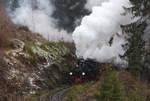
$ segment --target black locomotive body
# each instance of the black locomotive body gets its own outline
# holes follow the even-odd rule
[[[100,72],[99,63],[94,61],[90,59],[85,60],[81,59],[79,61],[78,59],[77,66],[70,70],[71,71],[66,72],[65,79],[66,77],[66,81],[67,83],[72,85],[75,84],[75,85],[78,84],[84,83],[89,81],[96,80],[99,78],[98,76]]]

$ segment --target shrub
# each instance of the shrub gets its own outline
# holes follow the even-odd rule
[[[107,71],[107,73],[106,73],[102,82],[102,84],[100,90],[100,94],[101,95],[97,96],[96,100],[97,98],[97,101],[124,101],[124,86],[122,82],[118,79],[118,75],[117,72],[113,71]]]

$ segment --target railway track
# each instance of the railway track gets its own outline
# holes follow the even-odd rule
[[[66,94],[70,88],[63,88],[57,91],[53,94],[50,96],[50,101],[63,101]]]

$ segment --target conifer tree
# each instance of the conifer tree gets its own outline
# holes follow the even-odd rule
[[[85,0],[52,0],[52,2],[54,6],[54,8],[55,8],[52,16],[56,19],[57,19],[57,25],[60,29],[64,29],[68,31],[68,32],[72,32],[77,25],[76,26],[77,20],[77,19],[79,20],[81,18],[86,15],[90,13],[90,11],[89,11],[84,7],[87,1]]]
[[[132,74],[137,76],[141,74],[142,70],[142,66],[144,65],[143,59],[145,51],[145,42],[142,37],[144,33],[144,31],[146,27],[146,23],[144,22],[136,22],[125,26],[124,27],[125,32],[128,33],[128,37],[127,39],[128,43],[125,46],[126,49],[127,47],[126,53],[123,55],[126,56],[128,58],[128,62],[129,70]]]
[[[133,14],[133,18],[136,17],[140,18],[136,21],[132,23],[127,25],[123,25],[122,27],[124,32],[126,32],[128,34],[126,38],[126,39],[128,42],[124,47],[126,50],[126,54],[125,52],[124,57],[127,57],[129,71],[134,75],[141,75],[142,69],[144,68],[142,68],[144,64],[145,44],[145,40],[143,38],[144,32],[147,27],[147,21],[150,17],[150,12],[149,14],[150,6],[150,1],[148,0],[130,0],[132,7],[128,8],[127,7],[127,11],[131,12]]]
[[[124,101],[124,86],[122,82],[118,79],[118,75],[117,73],[113,71],[109,71],[109,73],[108,71],[104,77],[104,80],[102,81],[102,85],[100,89],[100,95],[101,96],[97,97],[97,101]]]

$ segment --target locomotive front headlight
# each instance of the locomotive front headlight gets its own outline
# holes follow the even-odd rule
[[[76,67],[79,67],[78,63],[77,65],[76,63]]]
[[[68,74],[73,75],[73,73],[71,72]]]
[[[85,72],[82,72],[83,77],[85,74]]]

